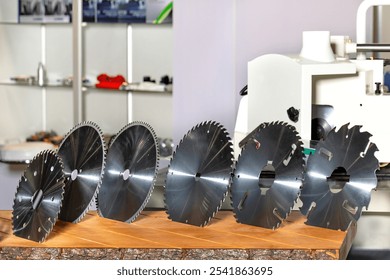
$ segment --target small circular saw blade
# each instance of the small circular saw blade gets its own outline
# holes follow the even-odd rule
[[[103,178],[98,197],[98,212],[100,216],[125,222],[133,222],[145,207],[152,193],[158,169],[159,154],[158,145],[158,141],[154,131],[151,126],[145,123],[137,122],[132,122],[123,128],[113,139],[108,149],[105,169],[105,173]]]
[[[13,230],[14,235],[23,238],[38,242],[43,242],[51,232],[57,220],[61,207],[65,186],[63,168],[60,158],[56,155],[54,151],[46,150],[36,155],[27,167],[20,180],[14,200],[12,216]]]
[[[168,168],[165,189],[165,203],[168,215],[171,220],[198,226],[205,226],[217,212],[220,208],[227,194],[231,176],[233,160],[233,150],[231,141],[225,129],[219,124],[215,122],[209,121],[197,125],[188,132],[180,142],[173,155]]]
[[[352,222],[357,221],[361,214],[363,207],[368,207],[370,201],[371,191],[376,188],[377,182],[376,170],[379,168],[379,163],[374,154],[378,150],[375,144],[370,142],[371,135],[367,132],[360,132],[361,126],[354,126],[349,129],[348,124],[344,124],[336,133],[336,128],[330,132],[325,140],[319,142],[315,147],[316,152],[308,158],[304,182],[300,198],[303,204],[301,208],[302,214],[307,215],[307,224],[326,228],[335,229],[346,230]]]
[[[253,225],[273,229],[278,228],[283,220],[288,216],[298,197],[301,189],[304,169],[304,164],[302,143],[300,138],[294,127],[282,122],[276,122],[272,123],[262,123],[243,148],[237,161],[230,188],[232,205],[236,220],[240,223]]]
[[[65,180],[65,191],[63,203],[59,218],[64,221],[78,223],[85,215],[95,201],[101,182],[104,170],[106,150],[102,132],[98,126],[92,122],[82,122],[71,129],[69,133],[65,136],[58,149],[57,153],[62,160],[64,166]]]

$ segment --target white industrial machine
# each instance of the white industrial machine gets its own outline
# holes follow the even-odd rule
[[[367,58],[370,52],[390,51],[390,45],[366,43],[366,15],[369,8],[375,6],[390,5],[390,0],[366,0],[360,5],[357,15],[357,42],[353,43],[348,36],[333,36],[327,31],[309,31],[303,33],[303,42],[301,53],[295,56],[288,56],[276,54],[263,55],[253,60],[248,63],[248,95],[243,96],[239,108],[234,137],[235,151],[236,157],[239,152],[239,142],[263,122],[280,121],[286,122],[294,126],[299,133],[303,140],[305,148],[310,148],[310,142],[324,138],[333,127],[339,128],[346,123],[353,125],[361,125],[363,130],[372,134],[371,141],[376,144],[379,150],[375,155],[381,163],[390,163],[390,126],[384,122],[387,116],[390,105],[390,94],[383,84],[384,76],[384,60]]]

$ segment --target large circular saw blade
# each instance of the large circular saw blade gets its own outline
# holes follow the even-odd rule
[[[146,205],[153,191],[155,179],[157,174],[159,155],[157,138],[152,128],[147,123],[133,122],[124,127],[115,137],[112,141],[108,150],[105,169],[105,173],[99,193],[98,198],[98,212],[100,216],[121,221],[128,222],[134,221]]]
[[[92,122],[84,122],[74,126],[65,137],[58,149],[58,154],[61,158],[63,162],[65,175],[65,191],[63,204],[59,218],[64,221],[76,223],[82,219],[95,201],[103,174],[105,162],[105,145],[102,132],[98,126]]]
[[[233,151],[230,139],[225,129],[219,124],[209,121],[197,125],[184,136],[173,155],[167,172],[167,176],[165,188],[165,202],[169,218],[175,221],[198,226],[203,226],[207,224],[220,208],[225,198],[227,193],[231,175],[233,160]]]
[[[318,143],[315,148],[316,152],[308,158],[306,172],[302,192],[300,197],[303,203],[301,210],[302,214],[307,215],[307,224],[326,228],[346,230],[351,223],[358,220],[361,214],[363,207],[368,207],[370,201],[371,191],[376,187],[377,183],[376,171],[379,167],[379,163],[374,154],[378,149],[375,144],[370,142],[371,135],[367,132],[360,132],[361,126],[353,126],[350,130],[347,123],[337,131],[334,129],[330,132],[325,140]]]
[[[245,145],[237,161],[231,186],[231,198],[234,213],[238,222],[273,229],[279,227],[282,220],[287,217],[299,195],[302,184],[304,165],[302,142],[295,129],[291,126],[281,122],[269,123],[262,124]]]
[[[14,235],[37,242],[43,242],[52,230],[57,220],[61,207],[64,192],[65,180],[62,163],[59,157],[52,151],[46,150],[35,156],[26,169],[19,182],[14,201],[12,216],[13,228]]]

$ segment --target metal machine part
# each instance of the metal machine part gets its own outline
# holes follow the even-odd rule
[[[234,213],[236,218],[239,223],[247,224],[274,229],[279,227],[281,223],[290,213],[299,195],[302,183],[304,168],[303,149],[301,140],[294,127],[283,122],[275,122],[271,123],[264,123],[259,126],[246,143],[237,161],[231,186],[231,199]]]
[[[98,126],[92,122],[83,122],[72,128],[60,145],[57,153],[61,157],[64,167],[65,179],[65,191],[63,203],[59,218],[64,221],[76,223],[82,219],[95,201],[101,182],[104,170],[106,153],[103,135]]]
[[[313,104],[312,107],[312,121],[311,136],[311,140],[314,141],[324,140],[329,132],[336,126],[334,126],[333,113],[334,109],[332,106],[328,105],[319,105]]]
[[[15,196],[12,215],[13,229],[14,235],[37,242],[43,242],[52,230],[57,220],[61,207],[64,192],[65,180],[62,163],[59,157],[53,151],[45,150],[36,155],[26,169],[19,182]]]
[[[390,163],[390,145],[388,145],[390,133],[390,126],[385,126],[378,120],[386,118],[390,102],[384,77],[384,67],[387,62],[383,59],[366,59],[372,51],[378,53],[390,50],[390,44],[373,44],[366,42],[367,36],[367,12],[370,8],[390,5],[390,0],[364,0],[359,6],[357,13],[356,43],[348,36],[332,36],[329,31],[305,31],[302,35],[302,48],[300,53],[295,55],[266,54],[258,57],[248,62],[248,95],[241,98],[235,130],[235,152],[239,151],[238,144],[248,133],[260,123],[270,120],[278,120],[287,122],[295,126],[300,135],[305,146],[309,147],[312,140],[320,140],[334,126],[340,127],[346,123],[353,125],[361,125],[373,134],[372,141],[376,143],[380,149],[375,155],[381,163]],[[329,118],[317,117],[314,106],[332,106],[331,114],[332,120],[330,123]],[[299,111],[299,117],[297,123],[294,112],[288,110],[292,107]]]
[[[233,160],[233,150],[231,140],[223,126],[213,121],[209,121],[198,124],[187,133],[180,142],[173,155],[168,168],[165,189],[165,203],[168,215],[171,220],[198,226],[206,226],[220,208],[227,194],[231,176]]]
[[[132,222],[137,218],[148,202],[153,190],[158,170],[159,152],[157,144],[158,140],[152,127],[145,123],[133,122],[124,127],[113,139],[108,150],[104,175],[98,197],[98,212],[100,216],[125,222]]]
[[[346,230],[350,224],[358,220],[364,206],[368,209],[372,190],[376,188],[377,182],[376,170],[379,170],[379,163],[374,154],[378,149],[375,144],[370,142],[371,133],[365,132],[360,132],[361,126],[354,126],[349,129],[348,124],[344,124],[336,133],[336,128],[330,132],[325,140],[319,142],[316,146],[316,152],[308,158],[303,187],[300,198],[303,203],[301,210],[302,214],[307,215],[307,224],[317,226],[334,229]]]
[[[158,144],[159,150],[161,157],[167,157],[171,156],[175,147],[173,142],[172,139],[168,138],[158,138]]]

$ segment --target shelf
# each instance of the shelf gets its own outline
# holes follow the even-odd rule
[[[79,5],[73,5],[73,23],[23,23],[9,22],[2,28],[0,49],[2,50],[0,58],[2,65],[0,84],[1,89],[0,100],[6,104],[0,115],[3,123],[14,124],[5,126],[0,137],[25,137],[37,131],[53,130],[63,135],[72,127],[84,121],[94,121],[105,132],[113,134],[120,130],[125,124],[135,120],[147,122],[163,137],[172,137],[172,108],[172,90],[153,90],[129,88],[123,89],[97,88],[95,84],[100,73],[108,73],[114,75],[122,75],[129,82],[142,81],[144,74],[154,78],[166,75],[172,76],[171,62],[172,36],[172,24],[153,25],[149,23],[120,23],[84,22],[78,17],[82,11]],[[38,64],[42,62],[47,70],[46,75],[50,82],[41,87],[35,83],[22,82],[24,78],[36,81],[36,73]],[[18,78],[17,82],[12,80]]]
[[[98,87],[92,84],[84,84],[83,86],[83,90],[85,91],[89,89],[107,90],[110,91],[127,92],[148,93],[161,93],[165,94],[172,93],[172,84],[168,85],[159,84],[151,83],[130,83],[125,86],[124,85],[119,88],[120,89],[110,88]]]
[[[6,81],[2,81],[1,80],[0,85],[7,86],[21,86],[30,87],[43,88],[48,87],[65,88],[69,88],[73,87],[71,85],[67,85],[60,83],[48,83],[42,86],[39,85],[35,83],[23,82]]]
[[[12,234],[11,211],[0,211],[0,259],[115,259],[119,257],[123,259],[160,259],[164,258],[175,259],[329,259],[346,259],[356,232],[356,226],[353,225],[345,232],[310,226],[304,224],[305,218],[299,211],[293,211],[288,219],[277,230],[273,230],[237,223],[231,211],[219,211],[207,226],[199,227],[171,221],[163,210],[145,211],[131,224],[99,217],[95,211],[89,212],[80,223],[76,224],[58,221],[45,242],[38,243],[17,237]]]
[[[169,26],[173,24],[171,22],[158,24],[142,22],[138,23],[136,22],[132,23],[122,22],[83,22],[81,23],[83,27],[88,26],[92,26],[97,25],[95,26],[106,25],[123,25],[127,26],[131,25],[142,26],[157,26],[155,27],[162,26]],[[38,22],[0,22],[0,25],[20,25],[24,26],[31,25],[72,25],[72,22],[40,22],[36,21]]]
[[[172,90],[157,90],[135,89],[121,89],[103,88],[97,87],[93,85],[89,84],[85,84],[87,85],[83,85],[82,89],[83,91],[92,90],[90,89],[96,90],[112,92],[129,93],[127,92],[144,93],[152,93],[171,94]],[[42,86],[37,85],[39,84],[24,82],[4,81],[0,81],[0,85],[7,86],[22,86],[26,87],[45,88],[72,88],[72,85],[68,85],[58,82],[54,82],[48,83]]]
[[[20,25],[24,26],[31,25],[70,25],[73,23],[69,22],[0,22],[0,25]]]

